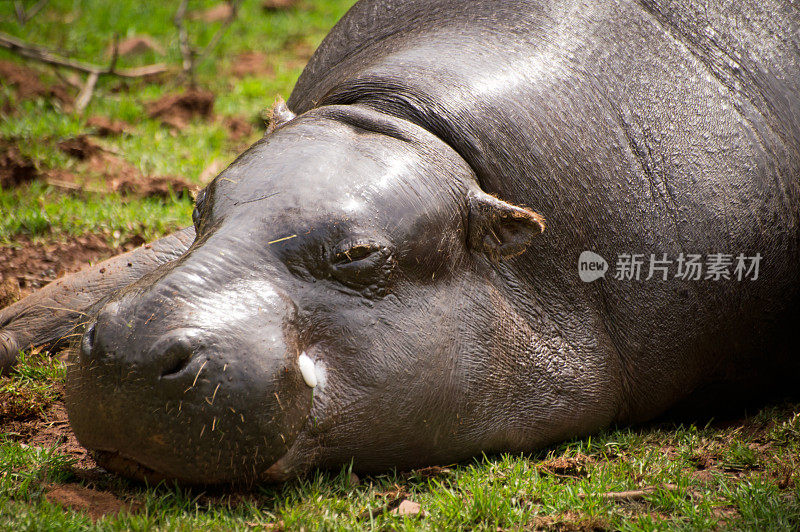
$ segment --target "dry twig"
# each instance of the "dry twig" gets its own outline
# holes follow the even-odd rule
[[[583,499],[592,495],[608,500],[615,501],[635,501],[642,500],[645,496],[653,493],[658,489],[669,491],[674,491],[679,488],[673,484],[663,484],[656,486],[652,486],[637,490],[633,490],[616,492],[608,492],[596,494],[590,494],[582,493],[578,494],[579,498]]]
[[[75,103],[76,112],[83,112],[91,100],[99,77],[103,75],[113,75],[128,78],[135,78],[162,73],[168,69],[164,64],[155,64],[131,69],[117,70],[116,65],[119,54],[118,36],[114,35],[113,46],[113,53],[108,66],[101,66],[83,62],[68,58],[62,57],[41,46],[25,42],[10,35],[0,32],[0,47],[8,49],[23,57],[41,62],[49,65],[66,68],[86,73],[88,78],[81,88]]]
[[[5,48],[23,57],[52,65],[66,68],[89,74],[95,73],[99,76],[104,75],[113,75],[126,78],[136,78],[158,74],[168,71],[165,64],[156,64],[128,69],[116,69],[113,64],[102,66],[62,57],[41,46],[28,43],[5,33],[0,32],[0,47]]]
[[[182,66],[184,75],[188,78],[190,85],[194,85],[194,68],[196,52],[191,46],[189,41],[188,34],[185,27],[184,21],[188,4],[188,0],[182,0],[173,19],[174,24],[178,30],[180,50],[182,57]]]

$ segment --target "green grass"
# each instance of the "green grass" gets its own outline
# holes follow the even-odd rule
[[[756,416],[727,428],[668,425],[616,430],[574,441],[528,456],[483,457],[468,463],[414,472],[392,472],[354,482],[349,470],[312,473],[309,477],[279,486],[264,486],[248,494],[205,493],[168,486],[145,487],[108,475],[87,479],[77,475],[73,459],[59,447],[27,446],[23,435],[8,433],[0,436],[0,530],[52,530],[75,529],[124,530],[270,529],[309,530],[392,529],[466,530],[599,528],[625,530],[703,529],[788,530],[800,528],[800,406],[787,405],[762,410]],[[231,141],[222,118],[239,116],[255,123],[277,95],[287,98],[307,56],[353,0],[306,0],[288,11],[263,12],[259,1],[247,0],[219,46],[197,68],[197,83],[216,94],[213,121],[197,120],[176,133],[146,116],[146,103],[183,88],[172,74],[156,82],[102,78],[90,106],[81,116],[47,100],[17,101],[14,91],[0,82],[0,107],[14,110],[0,121],[0,138],[13,141],[41,172],[61,170],[85,175],[86,167],[57,148],[60,140],[91,132],[86,118],[98,115],[129,122],[130,134],[96,141],[147,175],[176,175],[201,185],[201,174],[215,161],[224,166],[261,133],[256,129],[248,140]],[[0,191],[0,244],[12,245],[23,236],[46,240],[91,232],[123,238],[135,234],[150,240],[190,223],[190,198],[136,198],[86,192],[68,193],[38,181],[19,188]],[[40,14],[23,27],[15,21],[12,2],[0,2],[0,30],[57,49],[60,53],[95,63],[106,62],[104,52],[114,35],[148,34],[167,50],[163,58],[151,53],[119,60],[122,68],[162,61],[176,68],[181,59],[172,18],[178,2],[94,1],[52,0]],[[6,418],[34,419],[61,397],[62,363],[30,354],[13,374],[0,378],[0,393]],[[105,517],[95,524],[88,515],[47,501],[47,487],[59,483],[76,484],[109,491],[135,509],[131,513]],[[267,54],[274,74],[236,79],[227,75],[236,53],[255,50]],[[220,24],[187,21],[189,34],[196,45],[204,46]],[[386,509],[404,498],[420,503],[425,516],[397,517]],[[604,493],[653,488],[636,500],[610,500]],[[36,67],[46,82],[58,81],[49,68]],[[190,9],[199,10],[215,2],[192,0]],[[0,50],[0,59],[14,58]]]
[[[308,0],[289,10],[265,12],[257,0],[242,2],[239,15],[213,52],[197,65],[197,84],[215,93],[214,120],[196,122],[176,133],[146,115],[146,104],[164,95],[184,90],[175,73],[163,76],[159,83],[102,77],[91,103],[83,115],[65,111],[59,104],[41,99],[17,101],[14,91],[0,83],[0,106],[15,110],[0,120],[0,138],[13,140],[24,155],[32,159],[41,172],[51,169],[82,170],[81,166],[58,149],[57,143],[64,139],[91,132],[85,121],[96,114],[132,124],[131,134],[103,139],[100,143],[147,175],[176,175],[201,185],[200,175],[214,160],[224,166],[261,134],[257,127],[248,140],[231,142],[223,122],[224,117],[241,117],[255,124],[278,96],[287,98],[306,60],[307,52],[315,48],[336,20],[352,5],[353,0]],[[115,33],[122,37],[145,34],[155,38],[167,52],[163,57],[151,52],[118,60],[120,69],[163,61],[179,71],[180,55],[176,31],[172,21],[178,2],[82,1],[51,0],[43,11],[22,27],[13,15],[13,2],[0,2],[0,31],[52,48],[64,55],[99,64],[107,63],[106,51]],[[34,236],[114,231],[142,232],[149,238],[160,236],[188,223],[191,209],[188,201],[168,201],[159,206],[148,200],[133,200],[116,210],[111,206],[120,198],[96,196],[73,198],[35,185],[14,190],[0,190],[0,242],[10,243],[19,233]],[[255,51],[266,53],[275,75],[237,79],[226,75],[237,53]],[[206,45],[221,24],[186,19],[190,39],[200,49]],[[51,69],[34,65],[46,83],[58,82]],[[217,2],[197,0],[189,3],[190,11],[201,11]],[[0,49],[0,59],[17,60],[11,53]]]
[[[190,198],[171,197],[166,201],[156,198],[129,201],[117,194],[91,194],[80,196],[66,195],[45,184],[34,182],[28,187],[0,192],[0,212],[4,213],[0,221],[0,241],[12,245],[14,236],[20,234],[36,235],[51,234],[64,234],[76,236],[89,232],[109,235],[117,231],[121,234],[140,234],[147,240],[152,240],[164,234],[191,223],[192,202]]]
[[[15,368],[13,378],[6,378],[0,379],[0,412],[3,418],[20,419],[26,419],[40,415],[44,412],[45,407],[61,397],[60,384],[63,380],[65,373],[63,364],[48,357],[22,352],[19,357],[19,365]]]

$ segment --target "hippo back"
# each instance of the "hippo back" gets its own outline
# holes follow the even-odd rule
[[[522,313],[544,314],[582,353],[620,357],[628,396],[619,418],[630,420],[648,418],[702,383],[748,369],[765,352],[782,353],[782,327],[797,320],[800,247],[800,11],[790,3],[776,0],[712,2],[646,1],[407,1],[364,0],[356,4],[324,41],[299,80],[288,104],[297,113],[328,104],[360,104],[415,122],[444,140],[473,168],[483,189],[508,201],[533,208],[548,220],[548,232],[521,256],[497,267],[525,280],[523,286],[509,286]],[[761,257],[761,282],[616,281],[608,278],[592,284],[580,282],[575,267],[583,250],[593,250],[611,261],[622,254],[664,255],[727,253]]]

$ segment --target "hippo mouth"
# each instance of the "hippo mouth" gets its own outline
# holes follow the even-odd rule
[[[155,485],[164,482],[178,482],[184,485],[205,486],[210,484],[192,479],[177,478],[173,475],[163,473],[144,464],[136,459],[126,455],[119,451],[100,450],[94,449],[89,452],[98,465],[108,471],[119,474],[125,477],[151,485]],[[283,469],[280,465],[283,459],[282,457],[266,470],[263,478],[241,479],[232,485],[249,486],[256,482],[283,481],[285,476]]]

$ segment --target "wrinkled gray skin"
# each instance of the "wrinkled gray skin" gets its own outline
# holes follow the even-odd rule
[[[703,390],[744,391],[743,385],[796,386],[798,302],[800,279],[800,11],[789,3],[772,0],[724,2],[618,2],[426,0],[395,2],[365,0],[357,4],[330,33],[301,76],[287,107],[277,109],[276,127],[214,180],[198,202],[195,228],[178,234],[56,283],[0,313],[7,362],[16,348],[53,341],[80,323],[89,322],[67,382],[68,410],[76,435],[109,469],[140,478],[174,478],[191,484],[285,480],[314,466],[334,467],[352,460],[357,471],[458,461],[482,452],[526,451],[617,423],[644,421]],[[616,281],[612,277],[586,284],[578,278],[577,258],[586,249],[614,261],[618,254],[740,253],[763,256],[757,281]],[[303,351],[315,362],[316,389],[306,385],[297,363]]]

